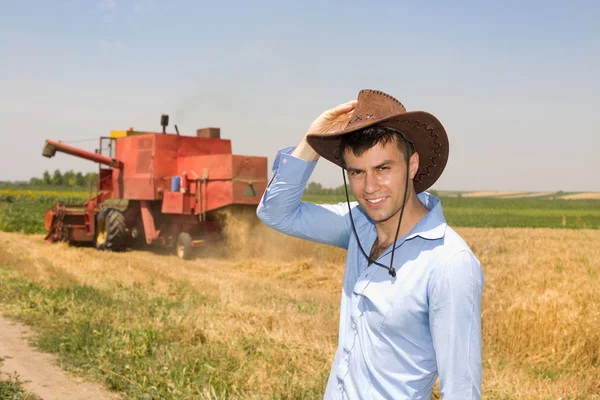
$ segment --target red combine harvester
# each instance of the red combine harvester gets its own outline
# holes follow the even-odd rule
[[[233,155],[230,140],[220,139],[220,128],[199,129],[196,136],[180,136],[176,125],[177,134],[167,134],[168,115],[161,117],[162,133],[131,131],[112,131],[110,137],[101,137],[99,150],[93,153],[47,139],[42,154],[51,158],[58,151],[99,163],[97,189],[94,196],[90,185],[90,198],[84,205],[69,205],[57,204],[45,214],[45,226],[49,232],[45,239],[49,242],[66,241],[73,244],[94,243],[97,249],[118,251],[147,244],[156,244],[167,247],[175,246],[179,257],[185,259],[190,258],[193,248],[205,246],[220,238],[223,226],[217,212],[229,206],[256,208],[267,185],[267,158]],[[102,154],[104,148],[108,154]]]

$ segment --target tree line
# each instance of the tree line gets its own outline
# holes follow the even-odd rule
[[[84,174],[81,172],[75,172],[70,170],[63,172],[57,169],[52,174],[47,170],[44,172],[41,178],[31,178],[29,183],[36,186],[57,186],[80,187],[89,187],[90,183],[95,182],[98,177],[98,173],[90,172]]]
[[[334,195],[339,196],[345,195],[344,184],[338,187],[332,188],[324,188],[320,183],[314,182],[310,182],[307,186],[305,190],[304,194],[309,195],[320,195],[329,196]],[[351,189],[349,187],[347,192],[351,193]]]
[[[345,192],[344,185],[339,186],[334,188],[324,188],[320,183],[314,182],[310,182],[307,186],[304,193],[306,195],[311,195],[334,196],[345,196]],[[434,195],[439,197],[439,194],[436,190],[428,189],[427,192]],[[350,186],[348,186],[348,192],[351,198],[353,196]]]
[[[31,178],[29,184],[37,186],[58,186],[81,187],[89,187],[91,181],[95,183],[98,177],[98,173],[89,172],[84,174],[80,172],[75,172],[71,170],[63,172],[57,169],[51,174],[47,169],[41,178]],[[323,187],[319,182],[310,182],[307,186],[304,193],[306,195],[339,196],[345,196],[344,184],[334,188],[329,188]],[[351,196],[352,196],[351,190],[349,186],[348,191]]]

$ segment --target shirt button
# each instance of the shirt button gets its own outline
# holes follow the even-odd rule
[[[353,330],[356,330],[356,324],[354,323],[353,322],[351,326]]]
[[[338,385],[338,389],[341,391],[343,387],[342,383],[339,383]]]
[[[284,164],[288,163],[287,162],[287,159],[283,159],[282,162]]]
[[[348,361],[347,360],[349,359],[349,355],[347,354],[344,355],[344,360]]]

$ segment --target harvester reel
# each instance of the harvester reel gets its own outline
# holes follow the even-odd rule
[[[98,250],[121,251],[125,249],[127,244],[127,236],[125,220],[124,216],[120,210],[113,208],[106,208],[99,212],[97,216],[96,227],[95,245]]]

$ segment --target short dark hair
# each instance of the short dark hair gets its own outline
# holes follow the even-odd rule
[[[384,146],[395,140],[399,149],[405,157],[405,162],[409,159],[415,151],[413,144],[407,140],[401,132],[395,129],[388,127],[376,125],[341,136],[339,147],[339,154],[341,155],[342,165],[345,165],[344,155],[346,149],[350,149],[354,155],[359,156],[379,143]],[[408,158],[407,160],[405,150],[408,150]]]

